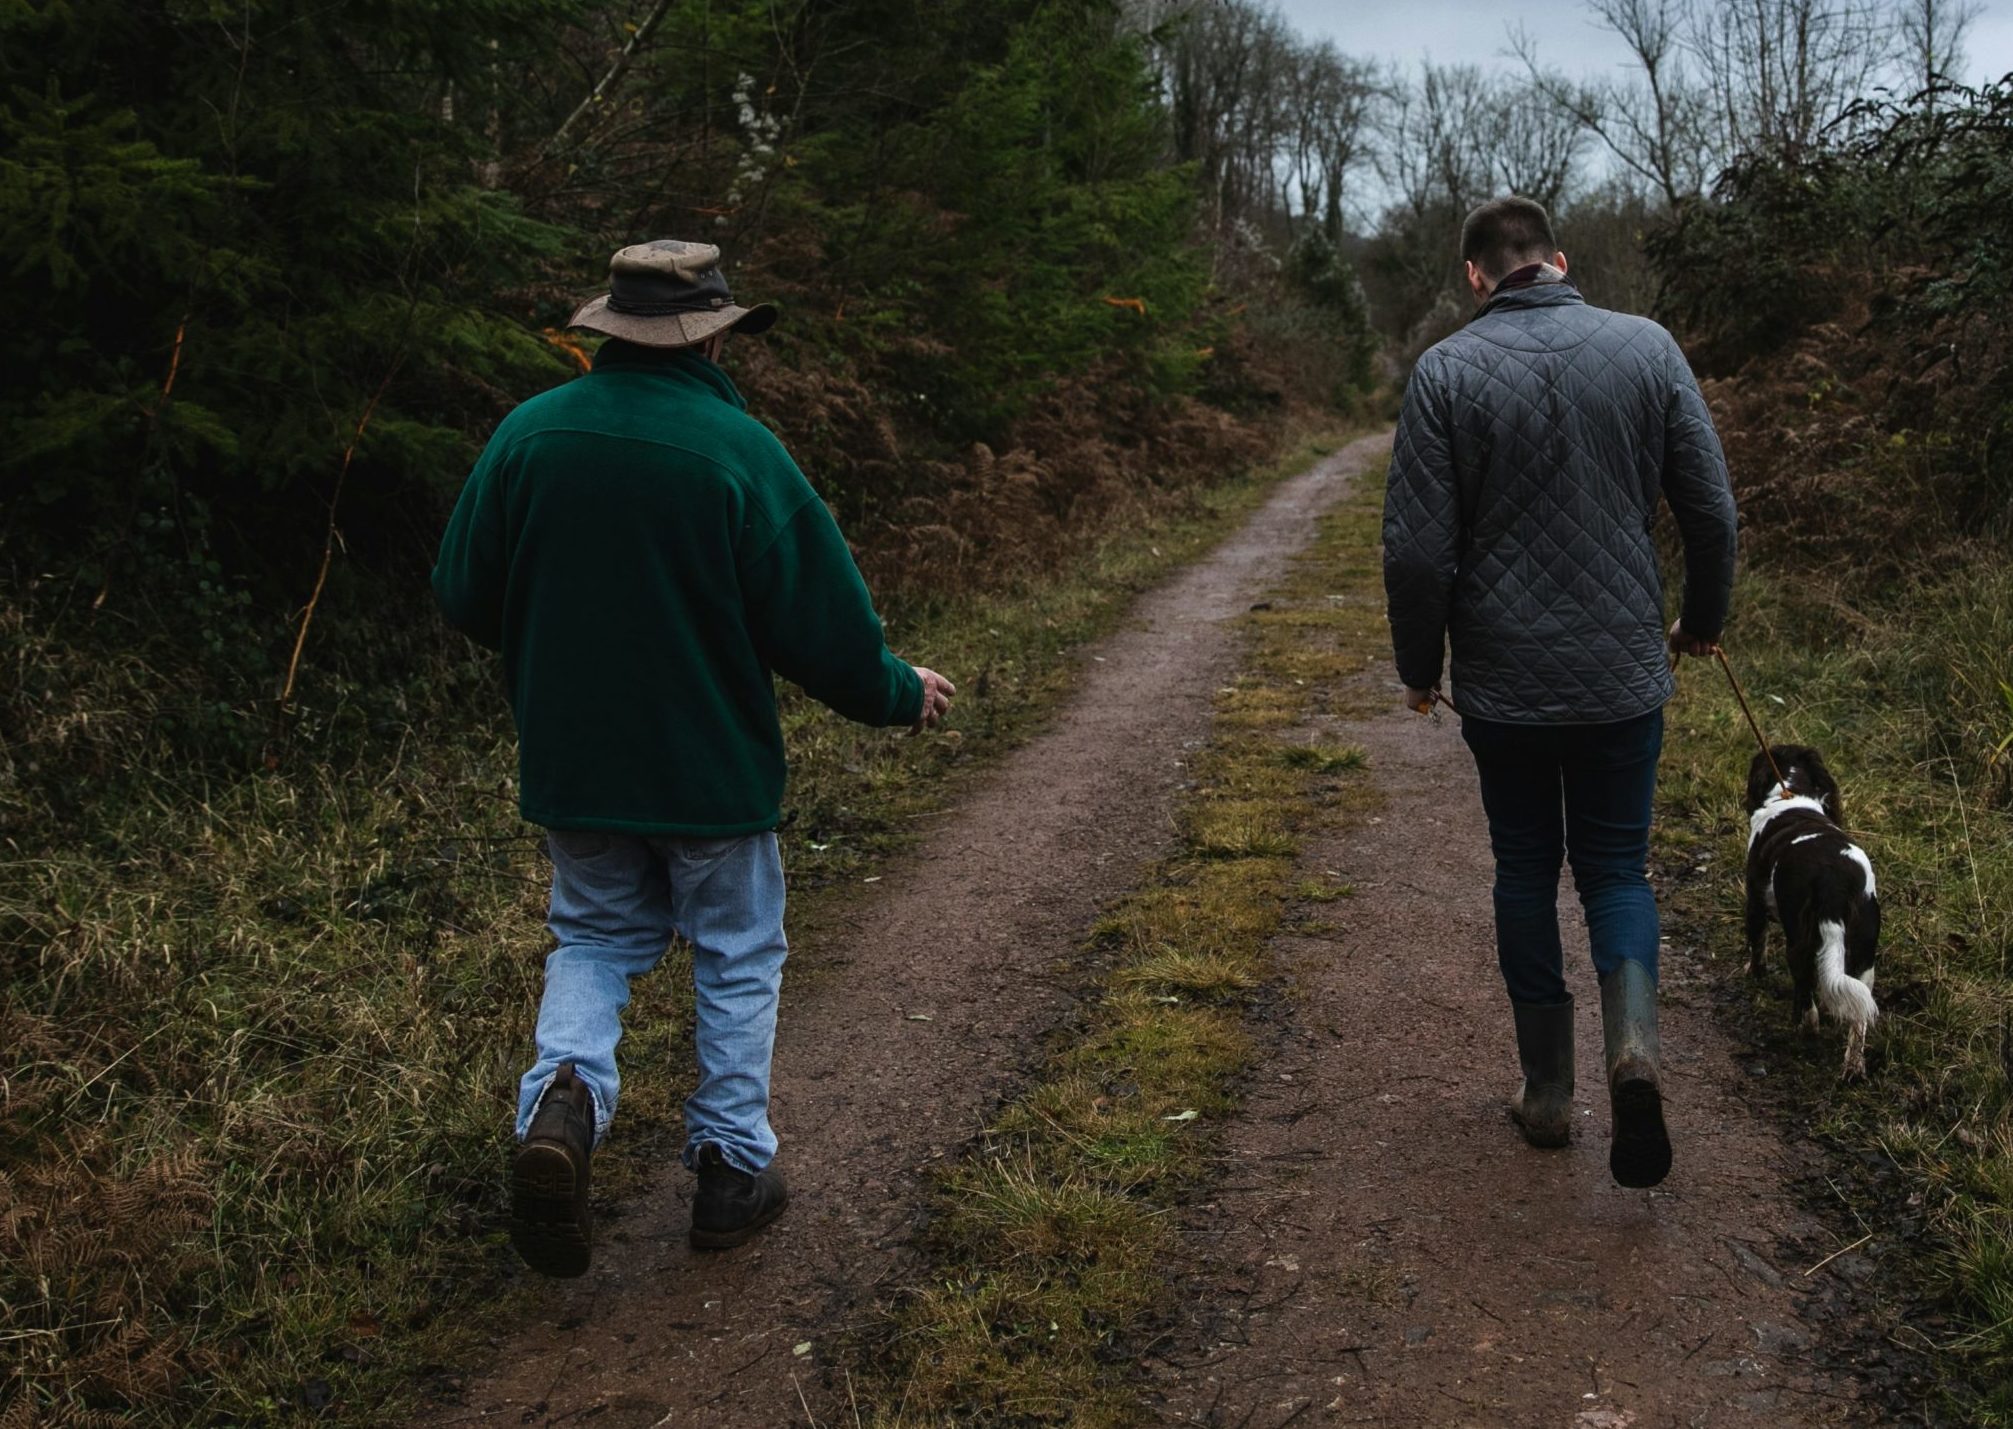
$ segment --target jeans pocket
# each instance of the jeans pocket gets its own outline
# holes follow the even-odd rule
[[[577,864],[592,861],[607,855],[613,843],[613,835],[606,831],[588,830],[548,830],[548,852],[557,860],[562,856],[569,862]]]
[[[667,840],[670,850],[675,856],[690,862],[712,862],[736,852],[755,839],[770,837],[767,833],[713,838],[678,837]]]

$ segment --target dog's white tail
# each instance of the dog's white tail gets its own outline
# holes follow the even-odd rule
[[[1817,961],[1817,996],[1823,1011],[1834,1018],[1862,1029],[1871,1026],[1878,1014],[1877,1004],[1870,988],[1858,978],[1848,975],[1845,970],[1845,927],[1840,921],[1824,921],[1819,924],[1820,942]]]

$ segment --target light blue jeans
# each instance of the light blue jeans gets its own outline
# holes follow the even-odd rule
[[[685,1108],[687,1166],[693,1165],[700,1145],[715,1143],[729,1162],[750,1173],[765,1169],[778,1147],[768,1116],[772,1049],[786,945],[783,929],[785,886],[778,845],[773,832],[718,840],[554,830],[547,837],[554,873],[548,926],[559,945],[546,959],[544,990],[536,1027],[537,1061],[522,1079],[516,1134],[523,1139],[540,1098],[559,1066],[570,1061],[594,1094],[597,1144],[606,1135],[620,1093],[615,1054],[631,979],[656,967],[676,933],[693,945],[698,1083]]]

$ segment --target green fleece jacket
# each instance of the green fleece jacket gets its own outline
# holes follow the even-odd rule
[[[607,343],[589,374],[521,404],[498,426],[465,486],[444,537],[432,584],[449,623],[502,656],[520,743],[520,808],[526,819],[548,827],[716,837],[768,830],[778,824],[786,764],[771,672],[786,676],[842,715],[872,725],[907,725],[920,715],[923,691],[914,670],[890,653],[864,582],[830,513],[775,436],[752,417],[723,369],[696,355]]]

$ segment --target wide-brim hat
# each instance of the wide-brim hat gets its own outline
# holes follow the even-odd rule
[[[644,346],[669,348],[696,345],[727,329],[755,335],[771,327],[778,315],[774,305],[736,306],[719,267],[720,251],[715,245],[666,239],[622,248],[612,257],[610,268],[610,292],[585,303],[567,325],[601,333]]]

